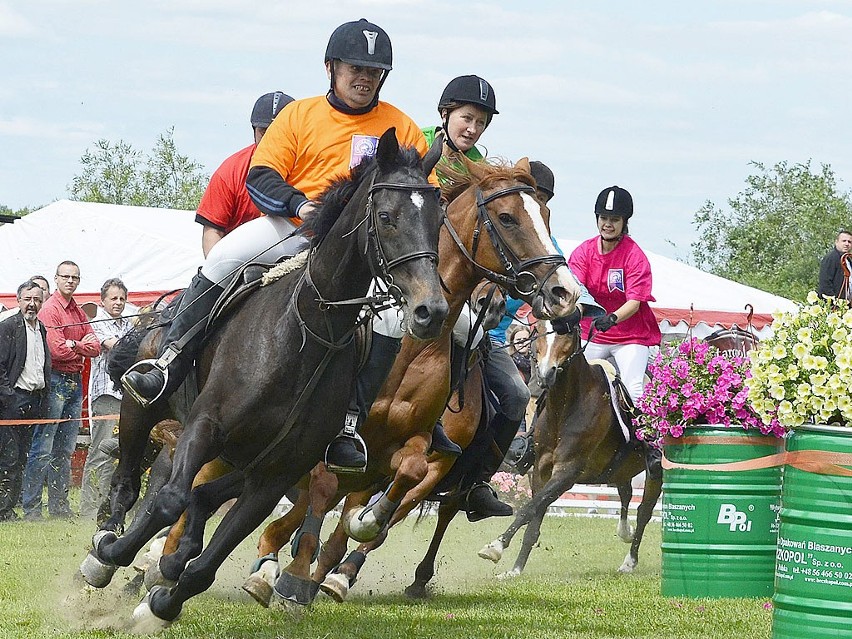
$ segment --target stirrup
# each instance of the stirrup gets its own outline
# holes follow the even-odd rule
[[[133,364],[121,377],[122,387],[129,395],[143,407],[147,407],[156,402],[162,397],[169,382],[169,365],[181,354],[180,350],[176,348],[174,344],[169,344],[164,353],[157,360],[149,359],[141,360]],[[142,373],[139,369],[143,366],[147,368],[146,372],[152,368],[156,368],[163,374],[164,382],[160,391],[153,399],[149,399],[141,395],[129,383],[126,378],[129,373],[135,371]]]
[[[350,410],[347,413],[345,418],[344,427],[335,439],[343,437],[353,439],[357,446],[359,443],[363,452],[365,461],[364,465],[357,467],[339,466],[328,461],[328,452],[331,442],[326,448],[324,458],[324,462],[327,468],[330,472],[342,474],[360,474],[365,472],[367,466],[368,456],[368,450],[365,442],[357,430],[359,416],[358,412]]]

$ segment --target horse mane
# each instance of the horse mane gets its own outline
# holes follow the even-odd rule
[[[535,187],[535,181],[530,173],[501,158],[486,158],[481,161],[475,162],[460,154],[455,154],[451,161],[441,161],[436,168],[442,184],[442,195],[448,201],[452,201],[471,186],[475,185],[482,189],[489,189],[494,182],[502,180],[508,180],[517,181]]]
[[[303,225],[304,230],[314,233],[314,244],[319,243],[326,236],[366,177],[377,169],[377,159],[373,157],[363,161],[352,169],[349,176],[334,181],[318,199],[319,208],[311,219]],[[400,147],[400,152],[398,156],[398,169],[420,170],[421,157],[415,147]]]

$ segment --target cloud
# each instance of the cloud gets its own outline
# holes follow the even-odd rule
[[[34,25],[26,18],[6,3],[0,3],[0,36],[4,37],[17,38],[29,37],[34,35],[38,32]]]

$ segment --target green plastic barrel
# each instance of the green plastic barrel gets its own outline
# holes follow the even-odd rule
[[[778,538],[773,619],[773,638],[804,639],[852,637],[852,478],[834,474],[818,474],[789,465],[785,466]],[[787,452],[818,451],[852,456],[852,429],[826,426],[807,426],[788,435]],[[842,469],[852,466],[850,457],[845,465],[838,464]]]
[[[705,597],[767,597],[772,596],[780,499],[780,466],[753,470],[705,470],[670,468],[664,470],[662,520],[662,570],[661,591],[664,596]],[[737,427],[712,426],[687,428],[682,437],[667,440],[664,448],[667,459],[676,464],[712,465],[750,460],[780,453],[783,449],[783,440]]]

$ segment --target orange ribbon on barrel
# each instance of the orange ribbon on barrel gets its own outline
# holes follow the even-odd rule
[[[713,464],[684,464],[672,461],[663,454],[661,466],[665,469],[677,469],[707,471],[746,471],[788,465],[804,471],[816,474],[852,477],[852,469],[844,467],[852,465],[852,454],[817,450],[783,452],[742,461]],[[737,438],[690,436],[678,439],[666,438],[665,445],[712,444],[739,445],[747,444],[777,445],[778,441],[771,437],[751,437]]]

